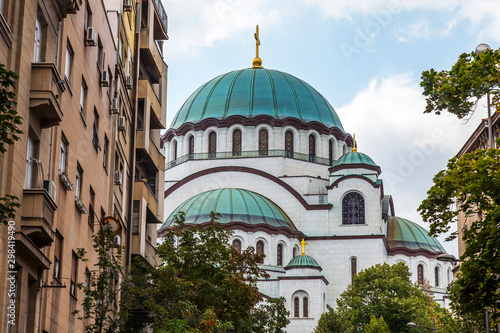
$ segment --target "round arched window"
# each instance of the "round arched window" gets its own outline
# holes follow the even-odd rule
[[[343,197],[342,204],[342,224],[365,224],[365,203],[364,199],[362,195],[356,192],[350,192]]]

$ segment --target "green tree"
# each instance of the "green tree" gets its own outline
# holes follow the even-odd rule
[[[314,333],[342,333],[351,332],[348,328],[348,322],[336,311],[330,308],[329,311],[322,314],[314,331]]]
[[[355,277],[352,286],[342,293],[337,301],[339,314],[352,325],[353,332],[363,332],[364,327],[369,324],[371,316],[382,317],[391,331],[406,332],[412,330],[405,325],[411,321],[424,325],[431,323],[430,315],[431,299],[415,284],[410,281],[411,274],[408,268],[402,261],[391,266],[387,264],[378,264],[358,273]]]
[[[439,72],[433,69],[423,72],[420,85],[424,88],[423,95],[426,96],[426,104],[425,113],[435,113],[439,115],[442,111],[447,111],[455,115],[461,119],[473,113],[477,105],[478,101],[489,93],[491,95],[493,103],[499,110],[499,105],[500,97],[498,88],[500,84],[500,73],[498,67],[500,63],[500,50],[488,50],[478,55],[473,52],[468,54],[464,53],[460,55],[455,65],[448,71],[444,70]]]
[[[370,318],[370,322],[366,325],[364,329],[364,333],[390,333],[389,327],[388,327],[383,318],[384,317],[379,317],[378,320],[375,316],[371,316]]]
[[[14,72],[6,70],[4,65],[0,63],[0,153],[3,154],[7,151],[6,145],[12,145],[15,141],[19,140],[19,135],[23,133],[19,127],[22,123],[22,119],[15,110],[16,104],[14,100],[15,96],[13,89],[15,89],[15,81],[19,78]],[[15,217],[15,211],[20,205],[18,198],[13,195],[7,194],[0,198],[0,224],[6,225],[9,220],[13,220]]]
[[[239,253],[229,244],[231,233],[216,223],[219,214],[211,213],[211,221],[208,225],[185,226],[184,221],[184,213],[175,216],[176,226],[166,234],[163,243],[157,247],[157,253],[162,262],[158,267],[152,267],[138,260],[134,261],[131,278],[124,288],[123,307],[127,314],[124,332],[136,331],[147,325],[156,332],[251,332],[252,320],[252,313],[261,299],[256,284],[258,278],[267,278],[268,274],[258,267],[264,256],[257,255],[251,247]],[[279,327],[275,326],[274,332],[279,332]],[[276,318],[282,323],[281,315]]]
[[[76,287],[84,292],[84,298],[82,303],[83,309],[83,313],[77,309],[73,314],[78,315],[81,321],[88,320],[90,323],[85,326],[85,332],[94,332],[105,333],[118,332],[121,323],[118,310],[120,286],[120,279],[123,275],[121,262],[122,256],[122,246],[118,245],[115,240],[115,234],[108,223],[101,225],[100,231],[93,236],[93,247],[97,255],[98,259],[95,265],[96,269],[89,270],[90,275],[86,277],[88,280],[86,284],[78,283]],[[90,261],[86,257],[86,250],[82,248],[77,250],[78,257],[87,264]]]
[[[275,299],[270,299],[258,305],[252,312],[250,320],[252,329],[251,332],[256,333],[281,333],[285,332],[284,329],[290,322],[288,318],[290,312],[286,310],[285,303],[286,301],[284,297],[282,297]]]
[[[498,253],[500,234],[500,150],[491,148],[487,150],[479,150],[465,154],[460,158],[453,158],[448,162],[447,169],[439,172],[433,179],[434,184],[427,193],[427,197],[418,208],[424,220],[430,223],[430,234],[435,236],[449,231],[451,225],[455,223],[457,216],[461,213],[467,220],[467,229],[463,229],[463,237],[466,247],[461,259],[466,260],[462,264],[456,280],[450,288],[450,298],[453,302],[454,310],[461,316],[479,318],[483,321],[485,308],[489,308],[492,316],[492,324],[496,325],[499,321],[500,281],[500,257]],[[456,231],[448,239],[453,239],[457,237]]]

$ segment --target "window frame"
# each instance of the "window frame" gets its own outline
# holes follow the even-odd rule
[[[69,40],[68,38],[66,48],[65,67],[64,76],[65,74],[65,80],[69,88],[70,86],[71,88],[71,75],[74,59],[74,51]]]
[[[353,191],[346,193],[342,199],[342,225],[366,225],[366,207],[365,200],[362,194],[358,192]]]
[[[78,257],[74,250],[73,252],[72,250],[72,264],[70,280],[70,287],[69,292],[70,290],[70,295],[76,299],[77,299],[77,285],[78,265]]]
[[[76,173],[75,184],[75,199],[80,200],[81,200],[81,193],[83,181],[83,170],[78,162],[77,163]]]

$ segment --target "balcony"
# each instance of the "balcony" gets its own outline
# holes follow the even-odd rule
[[[59,98],[61,94],[65,89],[60,75],[54,63],[32,63],[30,94],[30,109],[37,114],[40,120],[42,128],[48,128],[59,124],[62,119],[63,114],[59,104]]]
[[[82,0],[58,0],[54,1],[57,3],[59,9],[60,15],[61,13],[62,18],[64,18],[69,14],[75,14],[79,9],[82,4]]]
[[[151,138],[145,135],[145,131],[138,130],[136,133],[136,141],[137,155],[138,159],[145,159],[146,168],[152,170],[152,169],[164,171],[165,165],[165,158],[158,148],[151,139]]]
[[[158,200],[156,196],[151,189],[144,180],[138,180],[134,182],[133,200],[142,201],[143,198],[147,203],[146,218],[146,223],[161,223],[164,221],[159,220],[157,216],[158,212]]]
[[[140,79],[139,82],[138,97],[145,100],[146,98],[149,100],[149,104],[151,108],[151,116],[150,129],[165,129],[166,115],[166,109],[165,105],[162,106],[160,101],[149,80],[145,79]]]
[[[23,196],[21,220],[21,231],[39,248],[45,247],[54,241],[55,234],[52,228],[54,221],[54,214],[56,209],[58,208],[56,204],[45,189],[24,189]]]
[[[136,235],[132,235],[132,247],[131,251],[132,255],[139,255],[145,262],[154,267],[158,265],[157,259],[156,250],[155,246],[148,241],[145,237],[140,234]]]
[[[162,4],[161,0],[151,0],[153,5],[155,14],[154,17],[154,40],[168,40],[168,17],[164,8]]]
[[[153,37],[151,30],[142,29],[140,33],[140,49],[141,61],[146,70],[153,81],[158,82],[162,74],[163,64],[163,59],[159,49]]]

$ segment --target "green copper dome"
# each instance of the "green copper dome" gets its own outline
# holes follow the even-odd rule
[[[367,155],[363,153],[355,152],[351,152],[341,156],[332,167],[334,167],[342,165],[350,165],[361,164],[371,166],[378,167],[372,159]]]
[[[218,222],[222,224],[226,224],[232,222],[240,222],[251,225],[266,225],[277,228],[284,227],[296,232],[296,228],[286,214],[274,203],[260,194],[243,189],[227,188],[205,191],[187,200],[175,209],[162,226],[160,230],[173,226],[173,216],[182,211],[185,213],[185,224],[201,224],[210,221],[210,212],[216,212],[222,214]]]
[[[250,68],[234,71],[218,76],[198,88],[186,101],[177,113],[170,127],[176,129],[185,123],[191,123],[196,124],[205,119],[212,118],[223,120],[236,115],[244,117],[248,119],[263,115],[269,116],[275,119],[295,118],[304,123],[319,122],[328,128],[335,127],[344,132],[341,122],[332,106],[322,95],[307,83],[289,74],[275,70],[260,68]]]
[[[291,260],[285,268],[285,269],[298,268],[316,268],[320,270],[322,270],[320,266],[316,261],[315,259],[307,255],[298,255]]]
[[[419,225],[415,223],[399,217],[391,217],[388,219],[387,234],[388,243],[390,250],[400,249],[417,250],[427,250],[436,253],[447,253],[445,251],[437,239],[429,236],[427,231]]]

